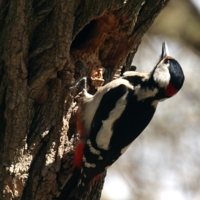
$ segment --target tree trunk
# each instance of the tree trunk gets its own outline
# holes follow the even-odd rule
[[[169,0],[114,0],[110,1],[104,0],[87,0],[83,1],[75,0],[9,0],[1,0],[0,5],[0,199],[46,200],[55,198],[59,190],[69,173],[73,160],[73,150],[77,140],[76,127],[76,115],[77,105],[75,97],[80,90],[68,88],[76,79],[83,76],[81,67],[75,64],[78,60],[83,62],[86,67],[87,75],[89,81],[90,91],[94,93],[96,88],[110,80],[117,69],[123,65],[126,70],[130,68],[132,60],[143,35],[153,22],[155,18]],[[87,199],[95,200],[100,198],[103,184],[103,180],[95,184],[92,190],[88,191]]]

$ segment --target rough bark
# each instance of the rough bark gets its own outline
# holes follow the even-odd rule
[[[104,81],[100,75],[96,75],[99,70],[108,76],[104,78],[109,81],[114,71],[122,65],[127,69],[131,67],[131,62],[143,35],[148,29],[162,8],[167,4],[168,0],[123,0],[114,0],[110,1],[104,0],[87,0],[83,1],[77,0],[29,0],[1,0],[0,5],[0,199],[48,200],[55,197],[68,174],[73,160],[73,150],[77,140],[76,127],[76,112],[77,106],[75,97],[79,91],[66,89],[81,75],[81,70],[75,66],[76,61],[81,61],[85,64],[90,85],[90,91],[95,91],[96,84],[101,85]],[[92,192],[88,192],[87,199],[99,199],[103,185],[103,180],[94,186]]]

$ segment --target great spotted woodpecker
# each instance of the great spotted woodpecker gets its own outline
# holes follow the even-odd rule
[[[184,80],[184,75],[180,64],[173,58],[169,55],[166,43],[163,43],[161,57],[158,63],[150,73],[142,73],[130,71],[125,72],[123,76],[105,85],[98,90],[94,96],[90,95],[85,91],[85,96],[83,103],[80,107],[80,113],[78,125],[80,140],[75,151],[74,162],[72,172],[65,186],[58,199],[61,200],[68,199],[70,192],[75,188],[77,190],[72,193],[75,195],[75,199],[81,199],[81,198],[94,178],[103,172],[117,160],[126,150],[129,146],[147,126],[151,120],[155,112],[158,102],[162,101],[171,97],[177,93],[182,87]]]

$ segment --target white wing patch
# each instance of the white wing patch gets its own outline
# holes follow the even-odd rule
[[[120,78],[112,81],[107,84],[99,89],[92,98],[92,95],[90,98],[86,98],[83,107],[83,112],[87,114],[83,115],[83,119],[85,127],[85,133],[87,133],[89,134],[92,121],[102,98],[105,94],[107,92],[111,89],[116,87],[122,84],[133,90],[133,85],[130,84],[127,80],[123,79]]]
[[[87,162],[86,158],[84,157],[86,156],[83,156],[83,160],[85,167],[90,168],[95,168],[96,166],[96,164]]]
[[[93,147],[92,146],[91,142],[88,138],[87,143],[88,145],[91,153],[98,155],[100,155],[100,151],[96,149]]]
[[[120,117],[124,110],[127,102],[126,98],[128,94],[128,92],[126,92],[117,102],[114,109],[110,112],[108,119],[102,121],[102,126],[97,135],[96,140],[97,146],[102,149],[107,150],[109,149],[110,140],[112,136],[113,133],[112,128],[113,122],[114,122]]]

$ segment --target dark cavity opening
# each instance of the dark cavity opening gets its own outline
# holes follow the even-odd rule
[[[93,20],[83,28],[77,35],[73,41],[71,46],[71,50],[76,49],[82,45],[87,41],[92,38],[96,25],[97,20],[96,22],[96,20]]]

